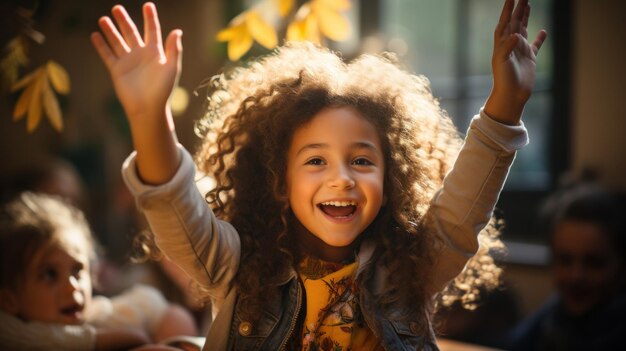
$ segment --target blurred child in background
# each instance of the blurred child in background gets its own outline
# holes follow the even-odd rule
[[[136,286],[124,293],[110,299],[102,296],[92,296],[91,268],[96,258],[96,244],[82,212],[57,197],[25,192],[3,206],[0,215],[0,347],[4,349],[53,350],[106,350],[132,347],[178,335],[195,335],[197,331],[189,313],[178,306],[169,304],[157,290],[144,286]]]
[[[623,317],[626,312],[626,223],[623,204],[616,195],[598,187],[588,184],[575,186],[554,195],[545,205],[550,221],[550,240],[553,278],[557,292],[536,314],[521,324],[513,333],[512,350],[622,350],[626,342],[626,322]]]

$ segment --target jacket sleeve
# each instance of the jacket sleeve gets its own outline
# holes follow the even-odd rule
[[[52,350],[85,351],[91,350],[95,347],[96,332],[95,328],[87,324],[79,325],[71,325],[49,324],[37,322],[25,322],[4,312],[0,312],[0,349],[5,350],[23,350],[38,351]]]
[[[458,275],[463,269],[466,263],[478,250],[477,234],[483,229],[490,219],[514,158],[516,151],[528,143],[528,135],[523,123],[518,126],[510,126],[502,124],[492,119],[482,111],[472,119],[466,138],[452,169],[446,176],[442,187],[434,197],[431,210],[440,234],[444,241],[444,246],[435,268],[433,292],[440,290],[446,283]]]
[[[240,246],[239,235],[229,223],[217,219],[198,190],[194,181],[195,167],[191,156],[183,147],[178,145],[181,155],[181,163],[172,179],[166,183],[156,186],[146,185],[139,178],[136,170],[135,153],[131,154],[122,167],[122,175],[139,208],[144,214],[155,237],[156,244],[165,255],[179,266],[192,278],[202,286],[218,306],[231,289],[233,278],[238,269],[240,254]]]
[[[169,305],[167,301],[160,291],[153,287],[147,285],[137,284],[131,288],[113,297],[109,298],[102,296],[94,296],[87,313],[86,318],[89,323],[97,327],[127,327],[139,329],[146,331],[152,338],[155,334],[156,329]]]

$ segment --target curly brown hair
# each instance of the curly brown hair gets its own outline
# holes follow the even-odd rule
[[[271,295],[270,287],[278,282],[282,272],[297,263],[297,250],[290,231],[293,218],[289,207],[286,188],[287,151],[294,131],[308,122],[326,107],[352,107],[379,130],[385,161],[384,189],[388,202],[362,236],[375,241],[378,247],[374,259],[390,271],[386,287],[377,297],[378,308],[385,310],[400,301],[407,307],[405,315],[426,330],[435,304],[427,287],[441,241],[435,228],[426,219],[430,202],[451,167],[461,145],[461,139],[451,120],[433,97],[426,78],[408,73],[399,67],[392,54],[364,55],[347,64],[333,52],[307,43],[289,43],[268,56],[212,78],[207,114],[197,125],[197,131],[205,139],[195,158],[200,170],[215,177],[216,187],[205,196],[217,216],[232,223],[241,237],[241,261],[236,281],[244,308],[252,319],[259,316],[261,306]],[[458,298],[471,303],[475,298],[475,283],[495,284],[500,273],[486,250],[498,243],[493,221],[481,235],[482,249],[468,266],[473,268],[459,276],[446,292],[444,303],[450,303]],[[364,283],[373,278],[373,274],[363,274]]]

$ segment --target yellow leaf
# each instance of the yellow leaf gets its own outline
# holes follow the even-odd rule
[[[228,27],[219,31],[216,37],[217,40],[222,42],[231,40],[232,38],[235,34],[236,28],[234,27]]]
[[[347,39],[350,34],[350,26],[348,20],[344,16],[337,12],[328,9],[324,7],[316,7],[315,12],[321,33],[332,40],[337,41],[341,41]]]
[[[42,83],[42,94],[43,106],[50,122],[54,129],[60,132],[63,130],[63,122],[61,112],[57,98],[53,91],[47,78]]]
[[[51,59],[47,64],[46,68],[51,81],[53,86],[57,92],[61,94],[65,94],[69,93],[70,89],[70,82],[69,77],[65,69],[60,65]]]
[[[318,22],[315,15],[311,14],[305,19],[305,38],[310,41],[319,45],[321,42],[320,30],[318,24]]]
[[[14,110],[13,115],[13,120],[18,121],[25,116],[29,108],[31,99],[34,97],[35,90],[37,83],[41,78],[41,77],[45,77],[45,71],[40,67],[23,79],[23,81],[27,79],[26,88],[19,97]]]
[[[14,92],[30,84],[33,79],[39,71],[39,69],[38,69],[25,76],[17,82],[11,86],[11,92]]]
[[[290,23],[288,27],[286,36],[288,41],[302,41],[306,40],[306,19],[302,20],[294,21]]]
[[[269,49],[273,49],[277,44],[277,36],[275,31],[273,27],[266,23],[261,17],[258,12],[254,11],[249,11],[246,16],[245,20],[249,32],[256,41],[260,44]]]
[[[330,10],[339,11],[345,11],[349,9],[350,9],[351,5],[349,0],[314,0],[314,1],[318,6],[322,6]]]
[[[296,13],[295,18],[295,20],[304,20],[311,12],[311,5],[309,1],[301,6],[300,7]]]
[[[10,87],[15,84],[19,77],[19,69],[28,63],[28,58],[26,54],[25,39],[20,34],[18,36],[9,41],[4,50],[4,54],[0,59],[0,71],[2,71],[0,77],[2,80],[1,85]],[[19,89],[15,89],[14,91]]]
[[[294,19],[288,26],[287,30],[286,37],[288,41],[302,41],[306,40],[306,20],[310,13],[310,6],[307,2],[299,8],[296,14]]]
[[[31,98],[29,103],[27,117],[27,131],[30,133],[34,131],[38,125],[41,119],[42,109],[42,98],[41,93],[43,82],[46,78],[46,74],[40,74],[34,82],[34,86]]]
[[[244,18],[246,12],[240,14],[231,20],[228,27],[224,29],[220,30],[216,36],[216,39],[223,42],[228,41],[235,37],[237,33],[241,28],[241,27],[245,27]]]
[[[13,112],[13,120],[18,121],[23,118],[26,114],[28,107],[30,103],[30,99],[32,98],[35,84],[31,83],[21,94],[17,102]]]
[[[253,43],[253,39],[251,35],[245,26],[239,26],[232,39],[228,43],[228,56],[231,61],[236,61],[240,59],[251,47]]]
[[[291,10],[294,4],[294,0],[275,0],[277,3],[279,11],[279,13],[281,17],[285,17]]]

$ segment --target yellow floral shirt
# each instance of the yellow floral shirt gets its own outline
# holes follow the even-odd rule
[[[325,350],[334,351],[362,350],[369,351],[382,350],[380,343],[368,327],[364,324],[358,303],[358,296],[355,275],[358,263],[340,264],[322,261],[311,257],[306,257],[300,265],[300,276],[303,282],[306,294],[306,313],[302,335],[302,350],[307,351]]]

